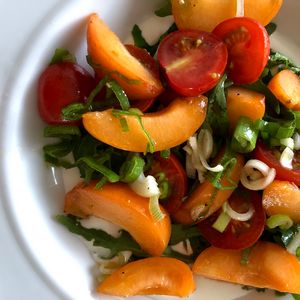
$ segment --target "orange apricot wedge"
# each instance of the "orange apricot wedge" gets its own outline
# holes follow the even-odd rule
[[[300,263],[295,256],[279,245],[269,242],[259,241],[251,250],[249,255],[248,264],[241,264],[242,250],[234,250],[222,249],[211,246],[200,253],[191,270],[196,274],[212,279],[220,280],[238,284],[262,288],[268,288],[283,292],[300,294]]]
[[[140,63],[138,59],[131,55],[115,33],[100,19],[96,13],[94,13],[89,16],[87,28],[87,37],[88,53],[91,59],[93,66],[100,76],[101,77],[105,74],[114,79],[119,83],[131,100],[138,100],[149,99],[157,97],[163,90],[162,84],[158,76],[157,76]]]
[[[150,136],[155,151],[159,151],[172,148],[184,142],[200,128],[206,116],[207,98],[203,96],[198,97],[182,98],[177,98],[167,107],[157,112],[151,113],[146,113],[140,117],[142,125],[137,117],[132,115],[126,115],[122,116],[126,121],[128,128],[127,132],[122,126],[119,119],[113,115],[112,109],[99,112],[90,112],[83,115],[83,124],[86,130],[94,137],[99,140],[116,148],[134,152],[143,152],[147,151],[149,143],[146,133]]]
[[[151,257],[132,262],[129,263],[116,271],[97,286],[97,292],[111,295],[127,297],[127,296],[142,295],[167,295],[183,297],[188,296],[195,290],[195,285],[192,272],[188,266],[181,261],[174,258],[160,257]]]
[[[154,220],[149,211],[149,199],[137,195],[127,184],[119,183],[107,183],[100,189],[95,189],[95,182],[92,182],[88,185],[81,183],[73,188],[65,197],[64,209],[65,213],[84,218],[89,216],[93,216],[104,219],[118,225],[130,233],[143,250],[151,255],[158,256],[162,254],[168,244],[171,230],[170,219],[167,213],[161,208],[165,215],[163,219],[159,221]]]
[[[279,101],[286,107],[293,110],[300,111],[300,77],[290,70],[285,69],[279,72],[272,78],[268,84],[268,87]]]
[[[230,197],[234,190],[234,188],[217,190],[210,181],[206,179],[206,181],[199,185],[195,188],[187,199],[180,207],[176,213],[172,216],[176,222],[187,225],[196,222],[200,221],[208,217],[219,209],[228,198]],[[237,159],[236,163],[230,172],[230,181],[228,180],[228,176],[224,175],[220,181],[221,185],[224,187],[231,187],[233,183],[232,181],[238,183],[240,179],[241,171],[244,164],[244,160],[243,155],[237,154],[236,159]]]
[[[247,117],[251,120],[254,121],[262,119],[265,113],[265,96],[262,94],[245,88],[239,87],[230,87],[227,91],[227,109],[230,126],[231,130],[234,130],[241,116]]]
[[[300,222],[300,189],[296,185],[291,182],[287,181],[274,180],[263,192],[263,197],[262,199],[263,207],[266,212],[268,216],[279,214],[287,215],[296,223]]]

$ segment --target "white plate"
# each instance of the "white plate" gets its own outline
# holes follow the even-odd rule
[[[134,23],[141,25],[149,36],[150,41],[154,39],[168,27],[168,21],[153,17],[153,10],[159,6],[159,0],[103,0],[67,1],[49,0],[45,1],[31,0],[23,1],[12,0],[0,2],[0,15],[2,44],[0,50],[1,131],[1,181],[0,234],[1,238],[0,251],[0,299],[98,299],[93,290],[94,286],[91,272],[92,262],[85,248],[78,239],[52,220],[52,216],[62,212],[64,191],[60,172],[53,173],[45,167],[40,149],[45,142],[42,136],[43,123],[39,119],[36,107],[36,82],[41,71],[46,65],[55,47],[66,47],[75,53],[80,63],[86,66],[85,24],[86,16],[93,11],[100,13],[102,17],[122,39],[127,39]],[[300,63],[300,56],[296,56],[300,48],[299,21],[300,2],[295,0],[286,0],[277,20],[278,29],[272,40],[272,46],[293,58],[295,62]],[[276,299],[272,292],[268,293],[245,292],[239,286],[201,279],[198,282],[198,291],[189,300]],[[152,297],[156,299],[174,299],[169,297]],[[134,299],[150,299],[143,296]],[[163,22],[158,27],[156,22]]]

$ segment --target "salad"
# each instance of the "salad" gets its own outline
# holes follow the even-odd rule
[[[300,69],[285,56],[270,49],[269,35],[277,28],[271,20],[281,6],[281,1],[267,1],[261,12],[246,1],[235,1],[233,14],[230,8],[219,7],[211,14],[217,19],[197,17],[207,3],[207,15],[211,10],[211,1],[177,1],[169,2],[155,13],[163,17],[172,11],[175,22],[156,44],[149,45],[137,24],[132,30],[135,45],[124,45],[97,13],[90,14],[87,23],[87,59],[95,74],[91,74],[76,63],[76,58],[65,49],[57,49],[49,65],[39,77],[38,105],[41,118],[50,125],[43,130],[46,137],[57,138],[57,142],[44,146],[45,161],[53,166],[79,170],[81,181],[65,195],[64,212],[55,218],[71,232],[84,238],[96,261],[97,292],[121,296],[152,294],[188,296],[196,289],[193,274],[258,288],[269,288],[284,293],[300,294],[299,234],[300,180],[299,154],[300,144]],[[103,229],[103,219],[117,225],[117,234],[109,233]],[[224,13],[215,14],[217,9]]]

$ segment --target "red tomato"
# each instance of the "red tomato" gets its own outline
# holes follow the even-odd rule
[[[154,176],[162,171],[165,175],[170,187],[170,194],[167,199],[160,200],[160,202],[169,213],[172,214],[176,212],[182,203],[182,198],[186,195],[188,187],[187,180],[187,176],[185,171],[177,157],[171,153],[169,158],[162,158],[158,152],[154,157],[154,160],[152,164],[151,169],[148,173]]]
[[[159,46],[157,55],[159,63],[164,70],[168,81],[171,87],[180,94],[186,96],[197,96],[209,90],[217,84],[225,69],[227,61],[227,51],[226,46],[218,37],[213,34],[196,30],[180,30],[172,33],[163,39]]]
[[[257,21],[246,17],[236,17],[224,21],[217,25],[213,32],[215,34],[219,37],[226,43],[228,50],[228,77],[237,84],[246,84],[255,82],[258,79],[267,63],[270,50],[270,43],[268,34],[265,28]]]
[[[266,145],[261,141],[258,141],[256,147],[254,151],[254,157],[257,159],[262,161],[267,164],[270,168],[274,168],[276,171],[276,179],[293,182],[298,186],[300,186],[300,151],[297,151],[295,156],[294,159],[293,164],[294,168],[291,170],[286,168],[281,165],[279,161],[274,154],[274,151],[273,151]]]
[[[87,71],[78,65],[70,62],[62,62],[48,66],[39,78],[38,87],[38,107],[41,118],[48,124],[71,124],[75,122],[63,120],[61,116],[61,111],[63,107],[75,102],[85,102],[90,93],[95,86],[95,80]]]
[[[263,232],[266,218],[262,205],[261,195],[257,192],[247,190],[243,188],[239,188],[233,193],[228,202],[234,210],[241,213],[247,211],[251,203],[254,209],[254,213],[252,217],[249,221],[241,221],[231,220],[229,224],[223,233],[221,233],[212,227],[213,224],[219,215],[220,214],[220,210],[209,217],[198,223],[198,228],[202,234],[213,246],[226,249],[244,249],[252,246],[259,238]]]

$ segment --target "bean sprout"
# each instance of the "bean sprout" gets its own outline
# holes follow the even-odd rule
[[[274,181],[276,174],[276,170],[272,168],[269,168],[266,164],[259,160],[254,159],[250,159],[245,165],[242,170],[241,179],[241,183],[247,188],[251,190],[261,190],[265,189],[268,185]],[[259,171],[260,175],[258,173]]]

